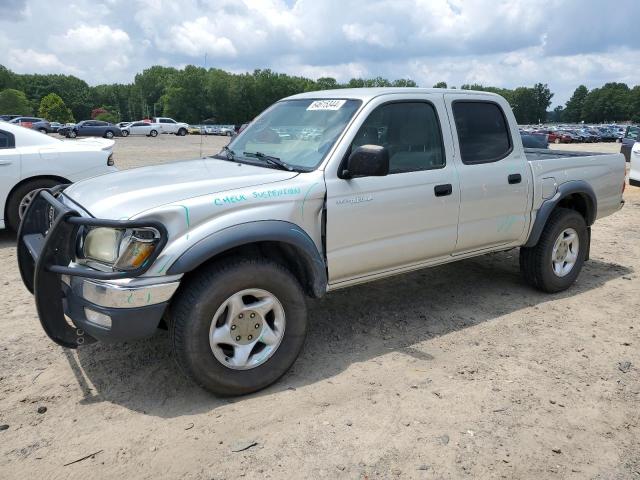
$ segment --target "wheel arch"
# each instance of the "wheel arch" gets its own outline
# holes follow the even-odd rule
[[[575,210],[583,216],[588,228],[594,223],[597,215],[597,197],[592,187],[587,182],[580,180],[566,182],[559,185],[556,194],[551,199],[545,200],[538,211],[535,221],[524,247],[531,247],[537,244],[541,234],[552,212],[557,208],[565,208]]]
[[[23,185],[30,182],[40,180],[52,180],[60,182],[61,184],[65,184],[72,183],[71,181],[63,177],[55,175],[36,175],[22,179],[12,187],[8,193],[5,201],[4,210],[4,218],[7,219],[7,209],[13,194],[19,188]]]
[[[290,222],[275,220],[267,220],[241,224],[222,230],[202,239],[188,249],[174,261],[167,271],[167,275],[182,274],[186,275],[213,261],[230,256],[262,256],[275,260],[288,268],[298,279],[306,294],[314,298],[319,298],[326,293],[327,283],[326,265],[314,242],[302,228]]]

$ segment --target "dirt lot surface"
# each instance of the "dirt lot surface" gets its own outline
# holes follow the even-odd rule
[[[22,286],[15,260],[14,236],[0,232],[0,312],[4,330],[0,342],[0,426],[0,475],[1,479],[126,478],[434,478],[627,479],[640,477],[640,188],[627,187],[625,209],[595,224],[591,256],[575,286],[560,295],[545,295],[529,288],[519,276],[517,251],[485,256],[340,291],[310,304],[310,331],[302,356],[281,382],[258,394],[232,399],[215,398],[183,379],[171,358],[166,331],[147,341],[115,345],[97,344],[74,351],[60,349],[47,338],[39,325],[31,295]],[[130,138],[117,140],[116,161],[122,168],[199,156],[201,138],[164,136],[158,139]],[[203,138],[205,153],[218,151],[225,138]],[[616,151],[617,145],[586,145],[582,149]]]

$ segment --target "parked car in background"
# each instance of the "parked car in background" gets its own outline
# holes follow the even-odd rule
[[[640,187],[640,142],[635,142],[632,148],[630,156],[630,163],[629,182],[631,186]]]
[[[201,133],[201,126],[197,125],[189,125],[187,128],[188,135],[189,134],[196,135],[200,135]]]
[[[121,130],[117,126],[107,122],[95,120],[84,120],[70,127],[59,128],[58,133],[67,137],[68,138],[75,138],[79,136],[94,136],[108,138],[110,139],[116,136],[121,136]]]
[[[143,135],[151,137],[157,137],[158,133],[158,128],[153,124],[142,121],[136,121],[138,122],[133,122],[126,126],[121,129],[122,136],[126,137],[130,135]]]
[[[134,122],[120,122],[115,125],[117,126],[122,129],[122,128],[127,126]]]
[[[539,133],[528,133],[520,132],[521,137],[524,148],[534,148],[549,149],[549,136],[545,134]]]
[[[217,130],[215,134],[218,135],[228,136],[232,136],[236,134],[235,129],[233,126],[222,126],[217,129]]]
[[[50,122],[50,125],[52,133],[57,133],[59,129],[60,128],[64,126],[60,123],[58,122]]]
[[[86,139],[75,142],[66,142],[11,123],[0,123],[0,229],[5,228],[17,229],[21,218],[37,190],[77,181],[94,176],[116,171],[112,152],[113,140],[95,139]]]
[[[618,140],[618,135],[611,129],[607,127],[595,127],[595,129],[599,132],[601,139],[601,141],[606,142],[614,142]]]
[[[249,126],[250,122],[248,122],[243,124],[242,124],[238,130],[238,134],[242,132]]]
[[[166,117],[154,117],[151,122],[155,127],[159,133],[176,134],[174,135],[183,136],[187,134],[189,125],[185,123],[177,122],[174,119]]]
[[[5,115],[0,115],[0,120],[7,122],[8,122],[13,119],[21,116],[21,115],[3,114]]]
[[[627,162],[629,162],[631,158],[631,152],[634,145],[640,138],[640,126],[633,125],[627,127],[624,137],[621,140],[621,147],[620,152],[624,155]]]
[[[45,134],[53,132],[51,125],[47,120],[37,117],[30,117],[22,116],[11,119],[9,123],[16,124],[21,126],[27,128],[33,129]]]

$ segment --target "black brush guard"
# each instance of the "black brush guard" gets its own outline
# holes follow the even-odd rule
[[[161,223],[154,221],[133,221],[105,220],[82,216],[76,211],[59,201],[56,196],[65,186],[52,189],[43,189],[37,193],[24,215],[18,232],[17,243],[17,253],[20,272],[24,285],[34,295],[39,319],[46,334],[55,342],[64,347],[75,348],[79,345],[97,341],[81,329],[71,325],[65,317],[65,305],[66,297],[61,275],[77,276],[101,280],[108,280],[137,277],[143,274],[153,263],[167,242],[167,230]],[[122,229],[133,228],[154,228],[160,233],[159,242],[151,256],[139,268],[129,271],[104,272],[78,265],[68,266],[76,257],[78,230],[83,227],[105,227]]]

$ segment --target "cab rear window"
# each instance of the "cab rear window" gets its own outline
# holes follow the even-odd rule
[[[452,105],[462,160],[464,164],[473,164],[494,162],[506,157],[511,152],[513,148],[508,126],[505,116],[500,106],[492,102],[478,101],[455,101]]]

